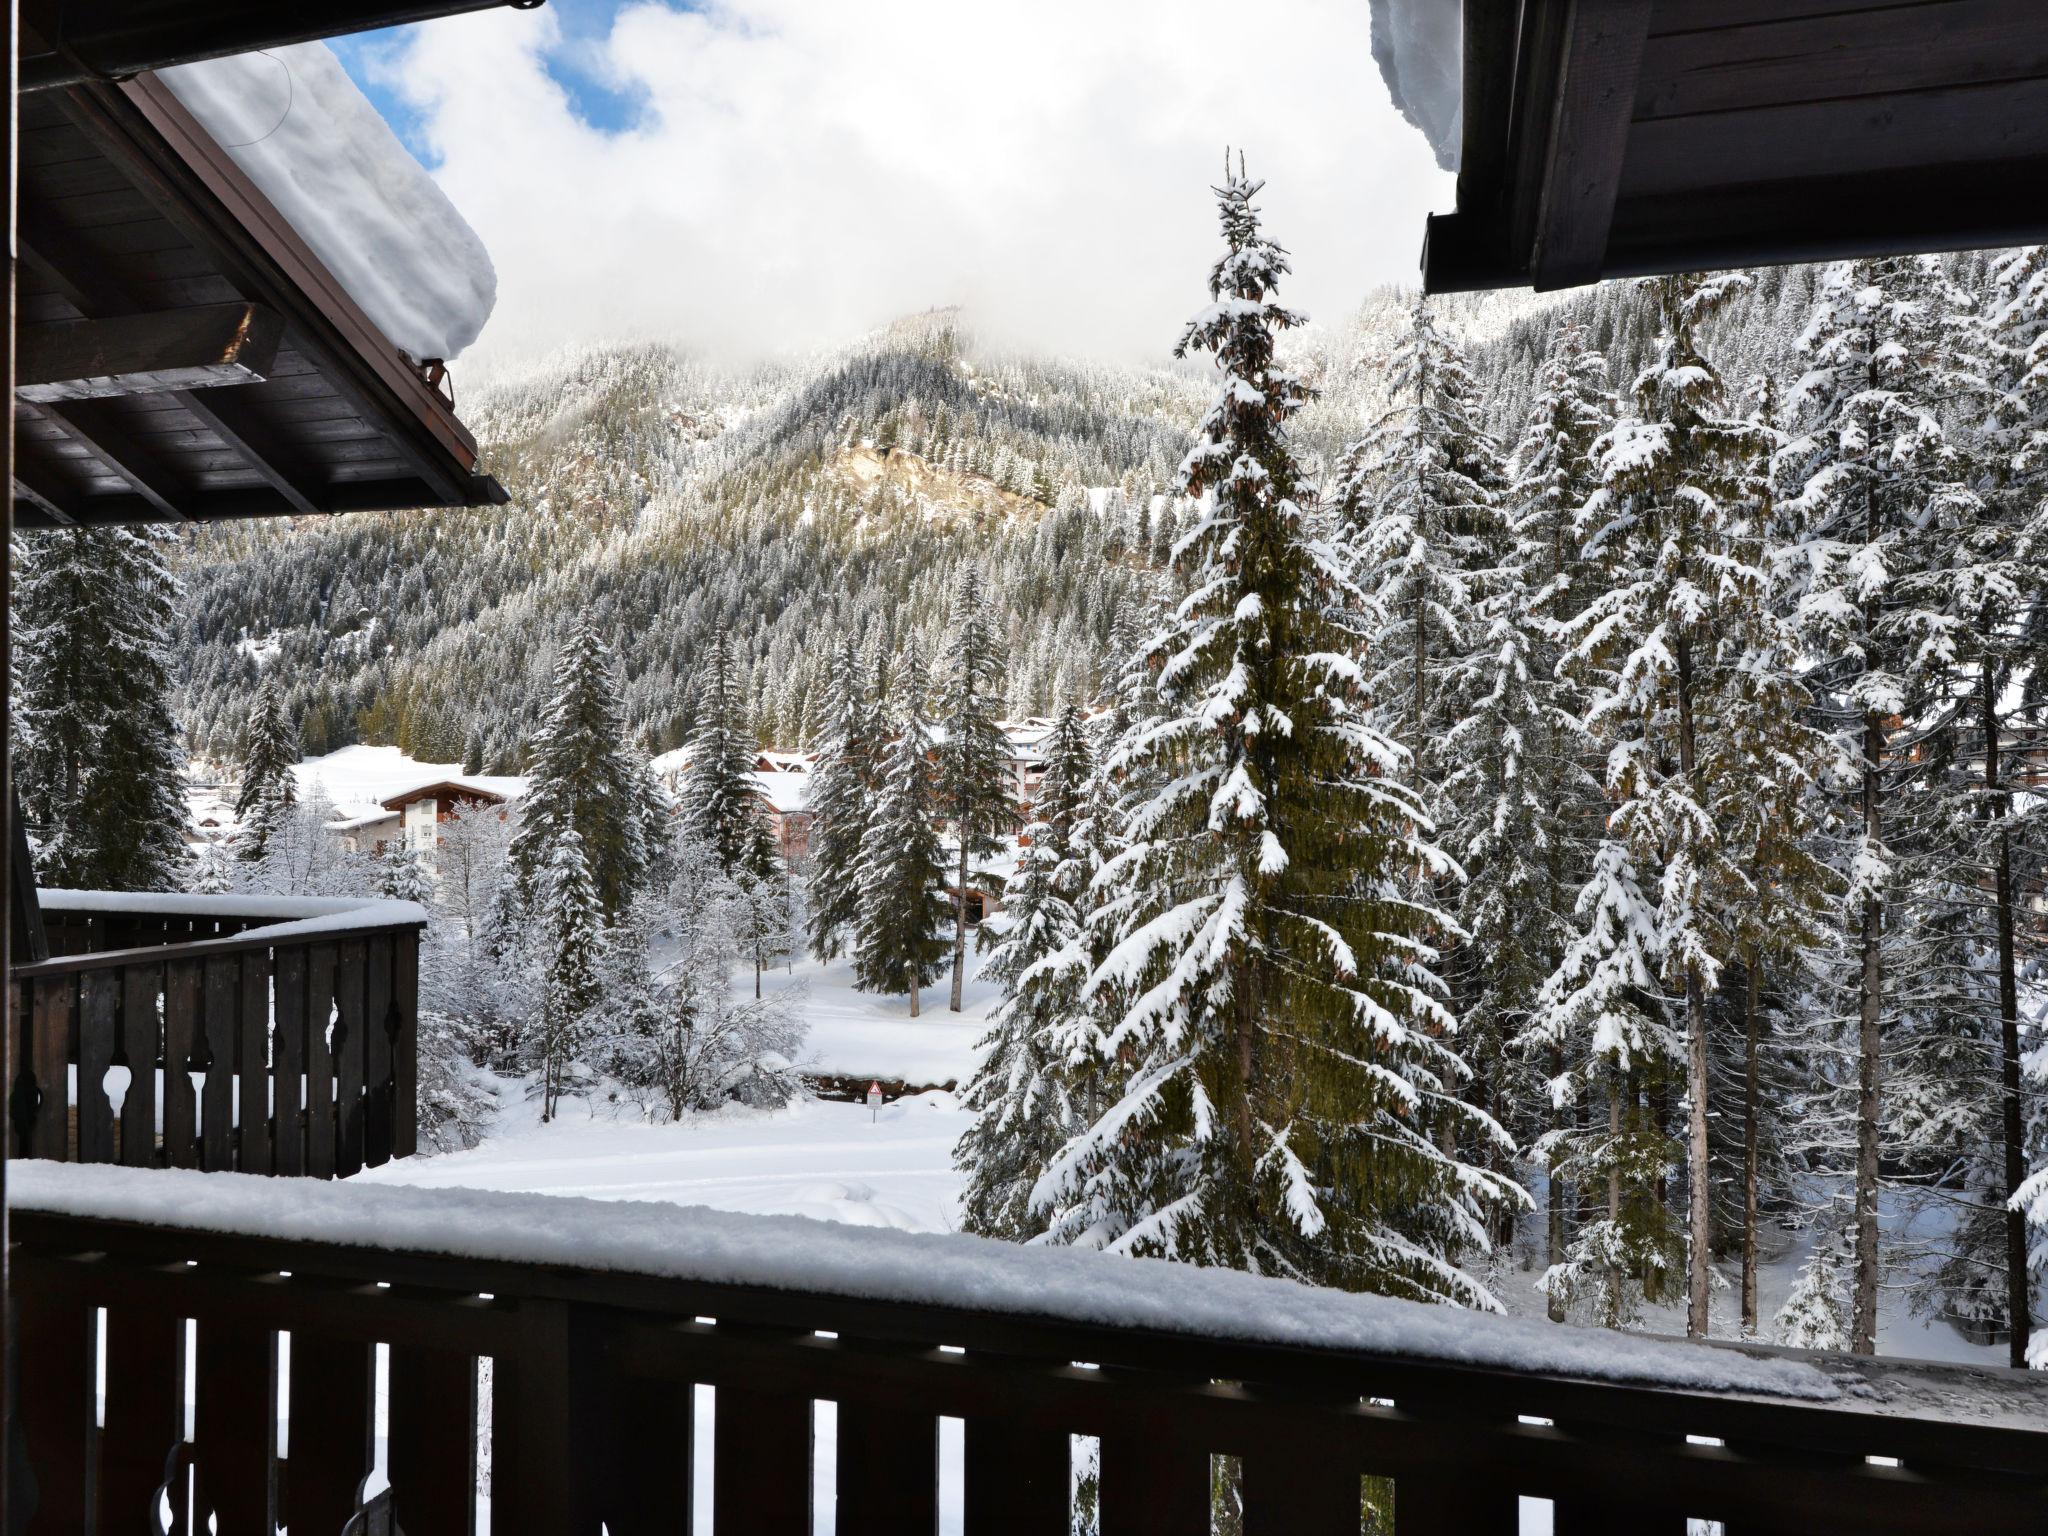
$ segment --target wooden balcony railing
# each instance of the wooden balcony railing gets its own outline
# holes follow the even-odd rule
[[[40,894],[52,958],[13,968],[14,1013],[18,1029],[9,1154],[66,1160],[336,1177],[413,1152],[416,1140],[416,1028],[419,935],[425,915],[412,903],[365,900],[162,896],[50,891]]]
[[[18,1162],[9,1173],[27,1448],[39,1502],[31,1531],[129,1533],[166,1497],[174,1531],[341,1533],[368,1486],[383,1488],[359,1527],[437,1536],[474,1530],[477,1456],[488,1445],[493,1536],[685,1532],[704,1476],[719,1536],[812,1536],[816,1479],[834,1489],[830,1530],[932,1536],[942,1501],[961,1509],[966,1532],[1068,1536],[1073,1436],[1098,1438],[1100,1536],[1190,1536],[1211,1531],[1212,1456],[1237,1457],[1244,1536],[1359,1536],[1363,1475],[1391,1480],[1394,1536],[1513,1536],[1525,1497],[1549,1500],[1556,1536],[1685,1536],[1688,1517],[1724,1520],[1729,1536],[2035,1533],[2048,1528],[2048,1375],[1663,1341],[1493,1318],[1154,1262],[646,1204]],[[941,1492],[940,1417],[964,1419],[961,1484]],[[813,1403],[836,1402],[836,1451],[822,1468]],[[700,1383],[712,1388],[709,1465],[695,1464]],[[388,1414],[388,1459],[373,1465],[379,1377]],[[479,1403],[479,1359],[493,1363],[486,1406]]]

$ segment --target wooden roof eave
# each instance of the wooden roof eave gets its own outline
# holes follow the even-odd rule
[[[277,311],[296,340],[354,409],[386,431],[430,495],[402,504],[494,505],[508,500],[495,478],[475,473],[477,444],[446,401],[419,376],[276,207],[158,78],[144,75],[119,83],[76,86],[62,92],[63,112],[98,149],[125,170],[171,224],[197,247],[209,252],[246,298]],[[316,510],[398,510],[399,505],[371,506],[341,487]],[[286,496],[298,511],[308,499],[302,489]]]

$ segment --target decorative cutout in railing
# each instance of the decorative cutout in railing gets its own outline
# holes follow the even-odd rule
[[[23,1021],[10,1102],[15,1156],[335,1178],[415,1151],[419,912],[409,903],[190,898],[53,893],[45,912],[54,958],[13,968],[14,1017]]]

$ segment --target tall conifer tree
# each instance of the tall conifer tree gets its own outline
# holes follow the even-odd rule
[[[1429,934],[1448,925],[1402,892],[1408,868],[1445,862],[1419,835],[1429,823],[1406,780],[1406,754],[1365,722],[1355,636],[1335,618],[1351,591],[1339,554],[1322,533],[1285,428],[1310,392],[1274,355],[1276,334],[1300,322],[1273,297],[1288,260],[1259,230],[1255,183],[1238,169],[1216,190],[1226,251],[1210,273],[1210,302],[1188,325],[1177,351],[1213,353],[1220,385],[1183,467],[1183,488],[1204,510],[1178,549],[1187,595],[1153,646],[1162,716],[1127,735],[1110,756],[1112,770],[1157,771],[1161,785],[1133,814],[1130,845],[1102,871],[1105,900],[1133,919],[1089,983],[1131,999],[1107,1043],[1134,1063],[1123,1097],[1062,1151],[1035,1191],[1056,1240],[1292,1276],[1350,1288],[1487,1304],[1457,1259],[1486,1245],[1485,1209],[1514,1190],[1444,1151],[1446,1125],[1486,1128],[1456,1096],[1466,1071],[1444,1038],[1456,1031],[1431,968]]]
[[[187,873],[179,732],[169,709],[172,686],[165,646],[173,629],[176,586],[163,557],[161,533],[112,527],[24,536],[15,617],[18,664],[16,779],[25,814],[44,834],[36,876],[43,884],[115,890],[170,891],[181,888]]]
[[[857,984],[864,990],[889,993],[908,992],[912,1018],[921,1014],[920,991],[939,975],[946,951],[945,929],[951,912],[944,894],[945,866],[938,825],[942,813],[931,734],[921,714],[926,690],[923,663],[913,653],[899,669],[897,736],[884,757],[881,789],[863,842],[858,943],[854,955]]]
[[[955,838],[954,936],[949,1009],[961,1012],[966,964],[968,889],[976,862],[998,855],[1015,829],[1015,807],[1009,792],[1008,743],[994,716],[1002,696],[1004,660],[979,572],[971,564],[963,569],[952,610],[948,658],[939,689],[940,721],[944,733],[936,755],[937,783],[944,816],[950,821]]]

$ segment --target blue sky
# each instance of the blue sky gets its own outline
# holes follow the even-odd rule
[[[646,110],[647,93],[636,85],[618,89],[603,78],[596,46],[610,34],[623,0],[546,0],[546,6],[561,30],[561,42],[542,56],[548,76],[562,88],[577,119],[608,134],[632,126]],[[433,166],[436,159],[423,137],[420,117],[393,89],[387,73],[376,66],[402,46],[410,28],[391,28],[332,39],[330,45],[358,85],[422,163]],[[693,7],[661,0],[640,0],[680,11]]]

